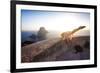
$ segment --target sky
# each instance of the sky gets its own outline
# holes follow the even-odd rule
[[[40,27],[45,27],[45,29],[49,31],[49,30],[56,31],[64,32],[65,31],[70,31],[78,27],[84,25],[82,26],[86,26],[87,27],[83,30],[89,30],[90,22],[90,14],[88,13],[70,12],[64,11],[47,11],[31,10],[21,10],[21,19],[22,29],[20,30],[24,31],[28,31],[39,30]]]

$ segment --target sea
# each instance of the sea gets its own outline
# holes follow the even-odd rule
[[[38,36],[37,35],[38,31],[22,31],[21,34],[21,41],[22,43],[26,41],[30,41],[34,42],[38,41]],[[48,39],[58,37],[59,32],[55,31],[48,31],[47,38]]]
[[[21,41],[23,42],[32,40],[32,41],[36,40],[37,35],[37,31],[22,31],[21,34]],[[32,38],[31,39],[31,37],[32,37]]]

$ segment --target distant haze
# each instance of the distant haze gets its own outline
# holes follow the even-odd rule
[[[61,37],[61,32],[53,31],[49,31],[48,35],[47,33],[47,38],[52,38],[57,37]],[[90,32],[91,31],[87,30],[82,31],[84,30],[80,31],[82,30],[79,31],[74,34],[74,36],[90,36]]]

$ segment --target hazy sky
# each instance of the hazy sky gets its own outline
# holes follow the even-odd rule
[[[84,29],[89,29],[90,21],[90,14],[88,13],[83,13],[69,12],[64,12],[58,11],[60,12],[50,11],[43,11],[29,10],[21,10],[21,19],[22,27],[22,31],[26,31],[39,30],[40,27],[45,27],[45,29],[50,30],[59,31],[63,32],[64,31],[69,31],[82,25],[86,26],[87,28]]]

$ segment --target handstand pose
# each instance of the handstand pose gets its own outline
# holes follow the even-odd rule
[[[61,34],[62,38],[62,40],[65,40],[66,42],[72,40],[73,36],[74,33],[86,27],[87,26],[81,26],[71,31],[64,32]]]

